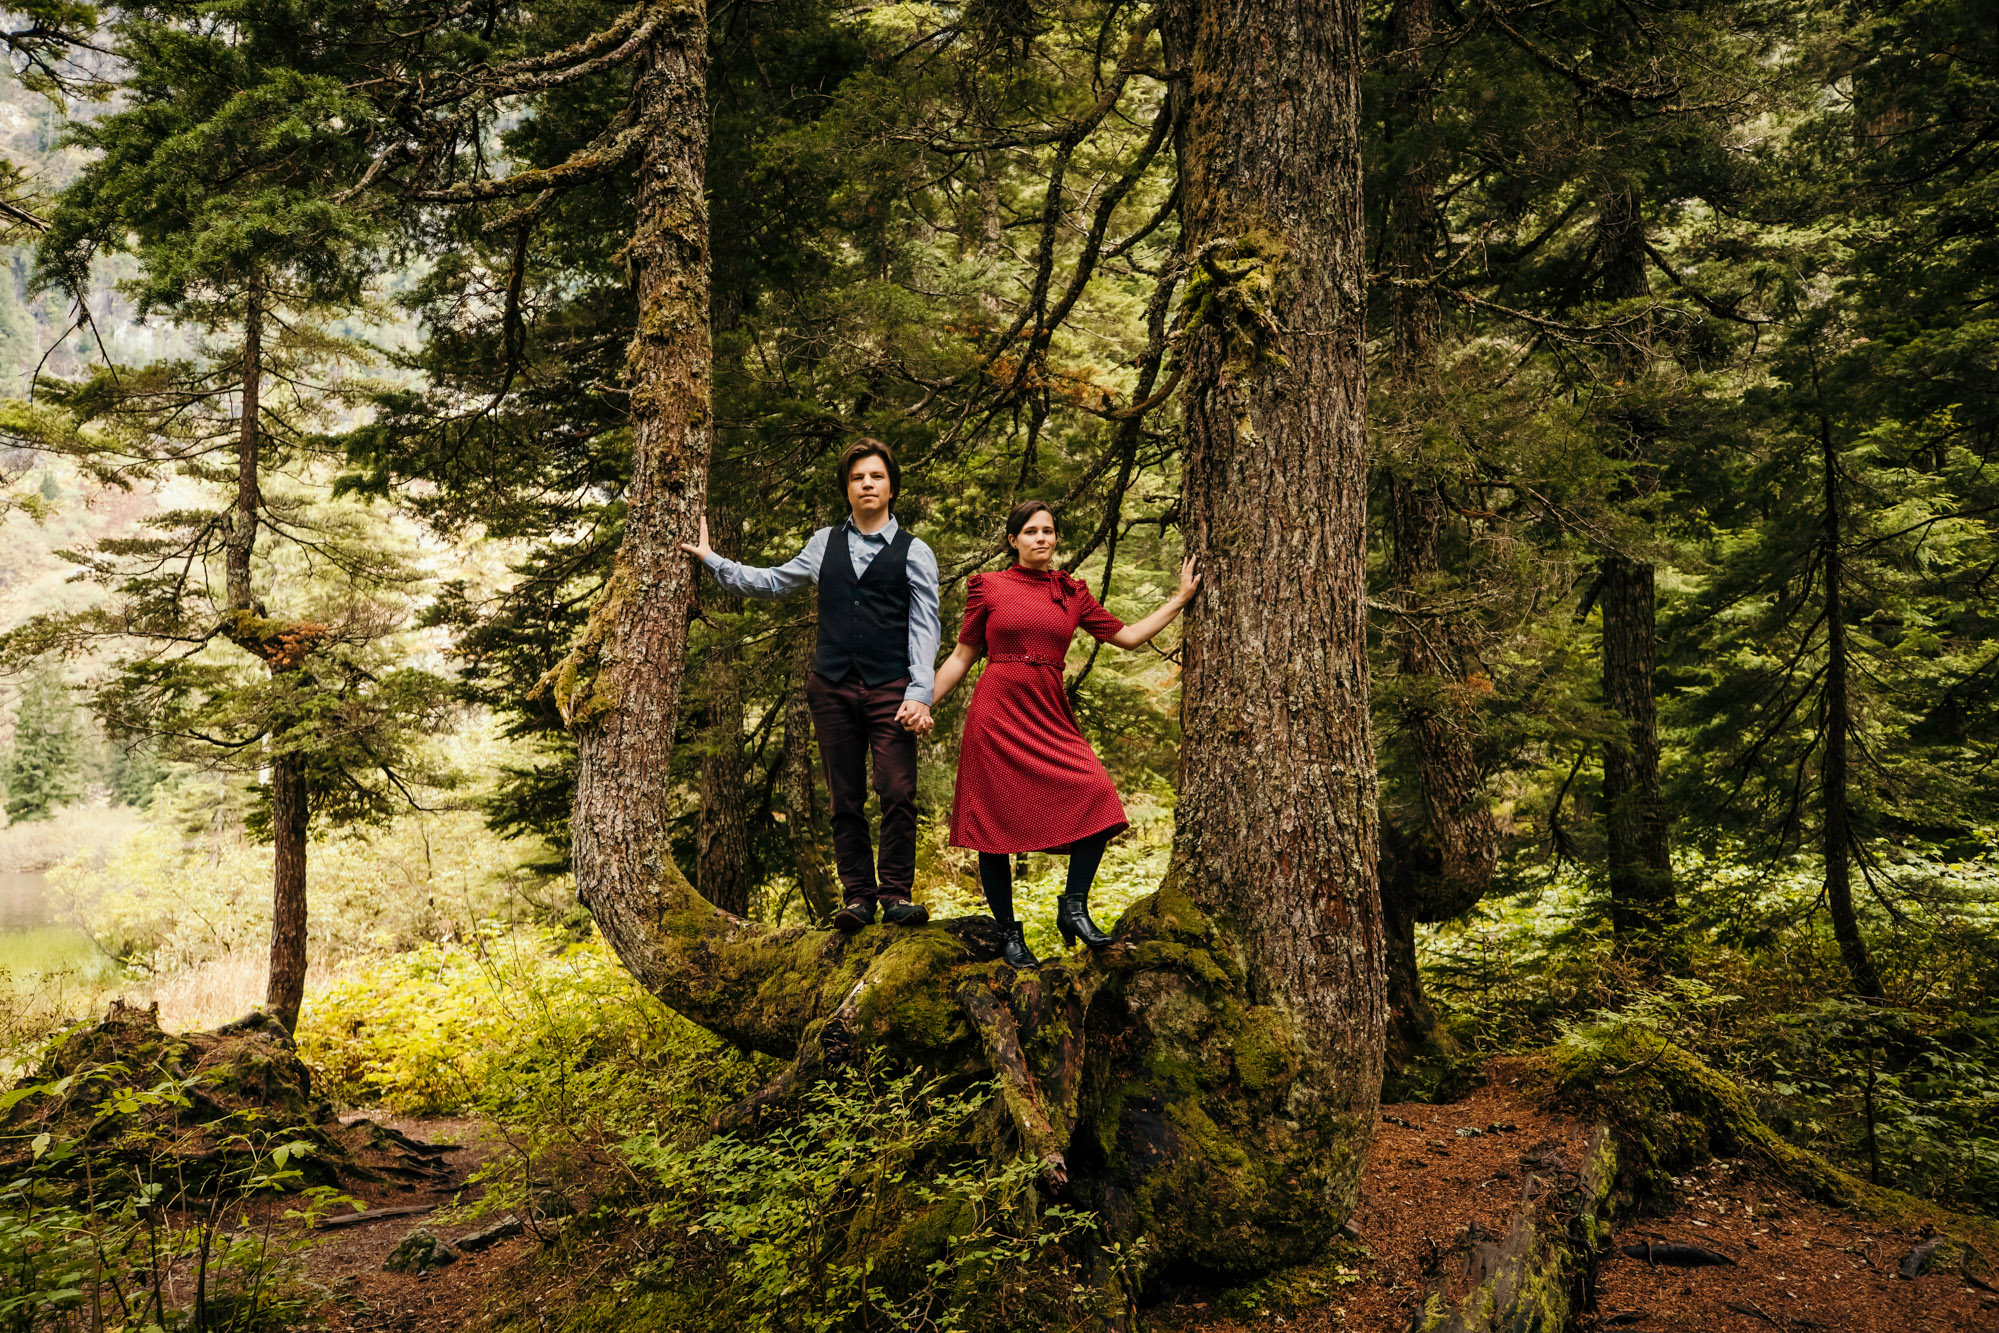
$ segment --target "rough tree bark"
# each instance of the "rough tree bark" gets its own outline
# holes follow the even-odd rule
[[[307,840],[310,812],[305,756],[297,751],[276,756],[272,764],[271,813],[274,853],[273,894],[273,924],[265,1008],[290,1031],[295,1031],[302,1002],[307,965]]]
[[[743,740],[745,710],[744,695],[733,651],[724,647],[705,664],[705,700],[707,715],[700,773],[696,847],[696,886],[704,899],[735,915],[747,915],[754,874],[750,848],[746,757]],[[709,506],[714,550],[734,560],[742,556],[741,524],[723,505]],[[724,613],[740,612],[743,601],[711,587],[704,591]]]
[[[1601,559],[1597,598],[1602,618],[1602,687],[1606,705],[1622,722],[1623,736],[1606,744],[1603,765],[1610,898],[1615,938],[1640,958],[1662,963],[1673,954],[1677,904],[1670,858],[1669,819],[1660,781],[1655,692],[1656,623],[1653,564],[1610,551]],[[1613,300],[1640,298],[1648,292],[1643,220],[1634,188],[1620,181],[1606,190],[1600,202],[1597,239],[1603,296]],[[1642,321],[1618,355],[1630,379],[1642,373],[1651,354]],[[1638,457],[1632,490],[1656,485]],[[1643,424],[1633,422],[1634,450],[1642,449]]]
[[[1359,136],[1360,6],[1352,0],[1199,0],[1175,24],[1189,41],[1191,95],[1180,141],[1184,242],[1197,268],[1189,292],[1182,528],[1203,563],[1204,590],[1184,630],[1182,773],[1170,878],[1239,940],[1250,997],[1294,1017],[1301,1041],[1291,1140],[1316,1145],[1304,1194],[1333,1219],[1350,1212],[1378,1101],[1385,1022],[1374,765],[1370,738],[1365,616],[1366,473],[1363,254]]]
[[[1448,920],[1472,908],[1489,885],[1499,852],[1499,829],[1485,797],[1465,689],[1470,655],[1461,626],[1448,613],[1403,616],[1390,630],[1397,646],[1397,669],[1406,684],[1399,736],[1414,755],[1421,814],[1406,828],[1393,828],[1384,813],[1379,868],[1387,984],[1387,1096],[1400,1096],[1434,1084],[1453,1065],[1453,1047],[1422,987],[1415,952],[1415,924]],[[1390,16],[1391,54],[1398,76],[1386,126],[1398,170],[1388,186],[1383,263],[1393,281],[1387,293],[1390,373],[1404,416],[1425,423],[1436,386],[1443,311],[1433,283],[1442,226],[1435,195],[1434,92],[1425,53],[1434,33],[1433,0],[1398,0]],[[1387,484],[1390,576],[1396,605],[1419,612],[1443,570],[1444,531],[1449,517],[1445,470],[1426,452],[1425,430],[1415,429],[1400,457],[1390,460]]]
[[[262,353],[263,288],[255,274],[248,281],[243,332],[241,416],[239,425],[237,495],[225,548],[225,592],[230,610],[243,611],[252,608],[251,564],[258,528],[261,503],[259,460],[259,430]]]
[[[1348,0],[1292,6],[1256,0],[1216,6],[1193,21],[1192,129],[1184,153],[1212,285],[1190,315],[1198,423],[1185,509],[1215,597],[1189,635],[1187,821],[1166,883],[1117,922],[1113,946],[1018,975],[997,962],[998,931],[983,917],[907,929],[877,925],[848,936],[809,927],[768,928],[719,911],[693,891],[670,857],[667,771],[695,576],[675,545],[699,517],[710,445],[703,14],[684,8],[656,39],[635,95],[645,137],[633,258],[643,310],[631,357],[635,460],[626,533],[610,589],[569,657],[545,683],[579,735],[574,856],[580,895],[626,966],[656,996],[725,1039],[790,1061],[774,1083],[722,1118],[739,1127],[867,1048],[906,1066],[997,1084],[1001,1092],[967,1148],[1033,1157],[1119,1240],[1142,1240],[1150,1268],[1245,1276],[1310,1256],[1350,1213],[1379,1088],[1382,1008],[1363,630],[1357,12]],[[886,1199],[842,1234],[847,1256],[872,1260],[876,1282],[922,1272],[949,1226],[912,1195]],[[1237,365],[1227,247],[1267,255],[1250,266],[1273,281],[1288,365],[1251,374]]]

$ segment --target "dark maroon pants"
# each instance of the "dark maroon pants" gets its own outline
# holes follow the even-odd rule
[[[877,897],[908,899],[913,889],[917,824],[916,802],[917,750],[915,736],[894,720],[908,684],[907,677],[871,688],[854,675],[834,683],[814,672],[807,675],[806,692],[829,788],[835,857],[847,901]],[[873,762],[873,788],[880,798],[881,822],[878,875],[865,811],[870,754]]]

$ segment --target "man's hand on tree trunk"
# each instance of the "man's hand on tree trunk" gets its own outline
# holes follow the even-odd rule
[[[710,544],[707,521],[704,513],[699,520],[699,531],[697,541],[693,543],[681,542],[678,548],[703,562],[713,553]]]

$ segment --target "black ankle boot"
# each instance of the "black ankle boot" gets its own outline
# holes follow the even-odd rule
[[[1111,944],[1111,937],[1100,930],[1089,916],[1086,895],[1064,895],[1058,897],[1057,926],[1066,945],[1072,945],[1079,939],[1092,949],[1099,949]]]
[[[1001,923],[1000,928],[1004,937],[1000,958],[1015,970],[1033,969],[1040,967],[1040,961],[1029,949],[1024,940],[1024,925],[1017,920],[1008,923]]]

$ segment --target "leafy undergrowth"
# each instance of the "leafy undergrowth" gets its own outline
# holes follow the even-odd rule
[[[1693,1054],[1732,1084],[1778,1140],[1815,1153],[1867,1183],[1892,1187],[1959,1211],[1991,1213],[1999,1204],[1999,920],[1987,864],[1935,869],[1934,890],[1880,949],[1890,998],[1868,1001],[1849,998],[1835,943],[1816,903],[1819,885],[1809,865],[1765,872],[1748,863],[1688,856],[1677,862],[1683,912],[1694,926],[1677,937],[1684,950],[1671,976],[1659,977],[1613,945],[1599,885],[1572,870],[1546,874],[1513,896],[1488,899],[1470,920],[1431,932],[1424,943],[1424,974],[1471,1066],[1510,1053],[1653,1034]]]
[[[992,1087],[952,1092],[922,1072],[855,1067],[741,1134],[709,1135],[713,1115],[769,1078],[769,1062],[722,1045],[642,992],[599,940],[547,928],[488,928],[469,941],[430,946],[350,969],[309,1004],[299,1042],[327,1096],[404,1115],[469,1114],[490,1125],[502,1144],[473,1180],[485,1188],[482,1213],[534,1207],[548,1193],[593,1199],[588,1215],[550,1229],[547,1275],[529,1283],[543,1305],[514,1311],[525,1327],[538,1327],[550,1299],[566,1305],[565,1328],[736,1326],[752,1330],[829,1330],[852,1327],[961,1329],[1097,1325],[1123,1305],[1132,1256],[1100,1243],[1092,1216],[1036,1200],[1037,1164],[966,1155],[974,1122],[1000,1114]],[[630,1246],[591,1291],[568,1290],[564,1271],[586,1252],[603,1268],[606,1247]],[[863,1263],[829,1261],[849,1233],[876,1237]]]

